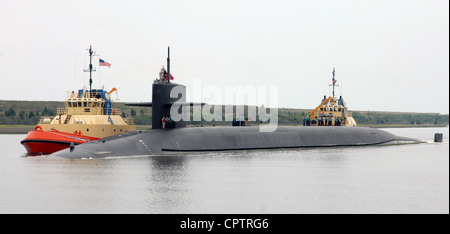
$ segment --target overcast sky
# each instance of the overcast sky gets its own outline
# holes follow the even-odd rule
[[[278,107],[301,108],[315,108],[325,95],[330,96],[331,69],[336,68],[336,78],[340,84],[336,94],[343,96],[351,110],[432,112],[449,113],[449,0],[358,0],[270,1],[198,0],[160,1],[142,0],[112,1],[0,0],[0,100],[44,100],[63,101],[67,91],[88,87],[88,74],[82,72],[88,65],[87,49],[91,44],[102,59],[112,64],[111,68],[99,67],[96,59],[97,72],[94,77],[94,89],[104,85],[107,90],[116,87],[121,102],[151,101],[151,83],[157,77],[160,69],[166,63],[167,46],[171,47],[171,70],[176,82],[190,86],[195,78],[201,78],[203,87],[215,85],[221,88],[234,85],[251,86],[278,86]]]

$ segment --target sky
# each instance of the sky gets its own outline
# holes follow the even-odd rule
[[[89,64],[87,49],[91,44],[96,54],[93,88],[118,89],[117,95],[112,96],[123,102],[151,101],[151,87],[167,57],[167,46],[171,47],[171,72],[176,82],[188,86],[188,101],[204,101],[195,99],[194,81],[200,79],[202,87],[213,86],[224,91],[229,86],[256,87],[276,87],[278,107],[313,109],[320,103],[324,95],[331,96],[330,83],[334,66],[339,86],[335,95],[342,95],[350,110],[449,113],[449,0],[313,0],[244,1],[196,0],[128,1],[84,0],[0,0],[0,100],[28,100],[61,101],[66,98],[66,92],[88,87],[88,73],[82,72]],[[98,66],[98,57],[111,64],[110,68]],[[213,99],[207,103],[220,104],[225,100]]]

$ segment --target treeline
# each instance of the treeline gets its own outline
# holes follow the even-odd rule
[[[31,111],[27,112],[23,110],[17,113],[16,112],[14,108],[7,109],[4,113],[0,113],[0,125],[33,125],[37,123],[41,117],[42,116],[55,116],[56,112],[45,107],[40,111]]]
[[[381,125],[385,126],[390,125],[399,125],[406,126],[404,125],[421,126],[444,126],[449,125],[449,114],[444,115],[437,113],[404,113],[400,112],[396,113],[390,112],[379,112],[357,111],[352,111],[352,114],[358,125],[369,125],[373,126],[377,125]],[[293,125],[295,120],[300,125],[305,117],[308,115],[310,110],[304,109],[292,109],[280,108],[278,111],[278,123],[281,125]],[[126,116],[130,116],[133,118],[136,125],[151,125],[151,108],[141,107],[128,107],[130,111],[125,111]],[[191,121],[187,124],[194,125],[224,125],[226,126],[231,125],[231,121],[218,121],[208,122],[204,121]],[[198,120],[200,116],[196,116],[191,106],[190,119],[193,120],[195,116]],[[222,120],[226,120],[225,111],[225,107],[222,107]],[[251,119],[251,122],[255,124],[261,122],[258,117],[255,119]],[[244,117],[249,113],[245,107],[245,110]]]
[[[56,109],[64,106],[63,102],[39,102],[17,101],[6,101],[0,100],[0,125],[36,125],[42,116],[56,116]]]
[[[43,116],[56,116],[56,108],[64,108],[64,102],[25,101],[8,101],[0,100],[0,125],[34,125],[38,123],[39,119]],[[351,111],[358,125],[402,125],[425,126],[445,126],[449,124],[449,114],[444,115],[437,113],[411,113],[397,112],[399,113],[387,112]],[[117,103],[116,108],[122,109],[122,117],[133,117],[135,125],[151,125],[152,120],[151,107],[133,107],[127,106],[123,103]],[[308,109],[294,109],[280,108],[278,111],[278,123],[281,125],[292,125],[295,119],[300,125],[304,117],[308,116]],[[193,125],[231,125],[231,121],[219,121],[207,122],[203,120],[201,121],[191,121],[186,124]],[[191,106],[191,120],[195,118],[200,119],[199,112],[194,112]],[[225,117],[232,118],[232,116],[225,116],[225,108],[223,105],[222,110],[222,120],[225,120]],[[250,119],[253,124],[259,123],[260,119]],[[244,108],[244,117],[248,114],[247,108]]]
[[[449,115],[445,115],[429,113],[400,113],[378,112],[353,112],[353,118],[361,125],[449,125]]]

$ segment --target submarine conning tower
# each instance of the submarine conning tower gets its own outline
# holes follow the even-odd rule
[[[186,127],[186,122],[182,120],[177,121],[173,121],[173,118],[171,116],[171,108],[179,108],[176,110],[180,116],[184,111],[181,109],[188,105],[196,105],[192,103],[186,103],[186,86],[178,84],[171,82],[173,78],[170,72],[170,47],[168,47],[167,68],[167,72],[163,67],[160,72],[158,79],[154,80],[152,87],[152,102],[140,103],[130,103],[125,105],[130,106],[141,106],[152,107],[152,129],[173,128],[179,128]],[[166,120],[163,127],[163,118]],[[181,105],[173,105],[177,103]]]
[[[184,103],[186,102],[186,87],[175,83],[162,81],[160,80],[155,80],[152,86],[152,129],[163,129],[162,122],[162,118],[168,119],[171,115],[171,110],[172,106],[175,102]],[[171,123],[167,120],[165,128],[175,128],[186,127],[186,122],[182,120],[178,121]],[[170,95],[172,91],[175,87],[179,97],[171,98]],[[178,110],[178,113],[182,114],[181,105]]]

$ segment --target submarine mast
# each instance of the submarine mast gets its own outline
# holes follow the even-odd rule
[[[171,75],[170,70],[170,47],[168,47],[168,51],[167,64],[167,79],[168,83],[170,83],[170,79]]]

